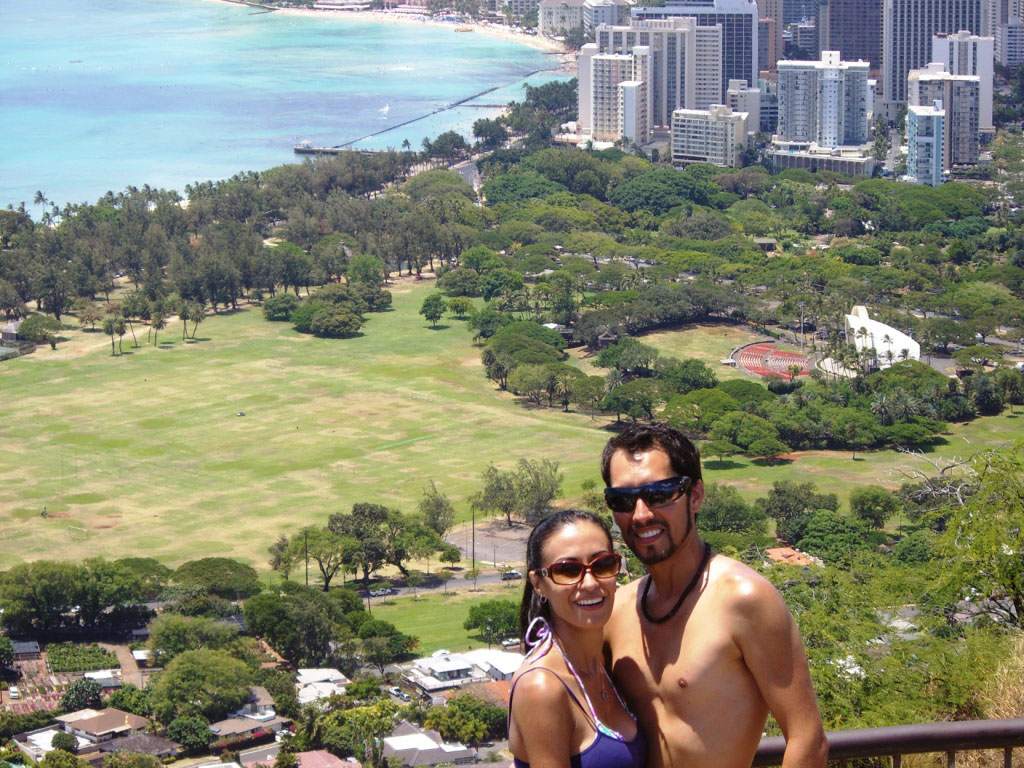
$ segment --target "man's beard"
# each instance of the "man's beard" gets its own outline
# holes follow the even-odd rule
[[[627,530],[622,530],[622,539],[627,546],[645,566],[651,566],[669,559],[681,548],[693,530],[693,518],[690,513],[690,494],[686,493],[686,528],[683,535],[678,543],[672,541],[670,530],[667,526],[663,528],[668,544],[666,548],[659,550],[644,548],[639,551],[636,545],[636,539],[632,532],[632,526]]]

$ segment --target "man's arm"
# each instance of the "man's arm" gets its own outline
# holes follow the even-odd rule
[[[810,677],[806,658],[795,622],[778,592],[767,580],[757,577],[750,579],[738,597],[737,612],[737,640],[745,662],[786,740],[782,768],[824,768],[827,762],[828,748]]]

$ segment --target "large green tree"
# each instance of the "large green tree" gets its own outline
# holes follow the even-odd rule
[[[200,716],[210,721],[218,720],[237,710],[248,700],[253,671],[245,664],[224,651],[200,649],[187,651],[176,656],[157,677],[149,689],[151,702],[155,716],[163,723],[169,723],[179,716]]]
[[[227,599],[243,599],[260,591],[258,575],[252,567],[231,558],[223,557],[209,557],[183,563],[175,572],[174,581],[178,584],[199,586],[208,592]]]
[[[489,642],[497,642],[500,638],[514,634],[518,627],[518,605],[511,600],[497,599],[482,601],[471,606],[467,617],[463,625],[466,630],[477,630],[478,634],[486,636]]]
[[[973,601],[986,612],[1009,624],[1024,628],[1024,487],[1024,442],[1018,442],[1005,449],[975,456],[972,468],[977,479],[976,488],[964,504],[954,506],[949,517],[946,530],[939,541],[939,550],[946,559],[947,585],[956,591],[953,600],[968,595],[982,599]]]

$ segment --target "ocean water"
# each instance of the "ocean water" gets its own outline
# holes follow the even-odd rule
[[[429,25],[368,23],[342,18],[288,16],[211,0],[0,0],[0,207],[24,201],[31,208],[36,189],[56,203],[93,201],[106,191],[146,184],[183,191],[187,183],[298,161],[291,148],[301,140],[328,146],[354,141],[357,148],[400,147],[404,139],[419,149],[422,139],[452,128],[468,134],[475,119],[496,114],[494,109],[465,106],[436,113],[441,108],[496,86],[501,90],[480,97],[476,103],[504,103],[521,92],[524,81],[536,85],[560,76],[538,71],[554,67],[553,57],[521,44]],[[428,117],[391,131],[387,128],[424,116]]]

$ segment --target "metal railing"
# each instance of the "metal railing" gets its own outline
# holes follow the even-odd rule
[[[902,755],[929,753],[944,753],[946,757],[946,768],[955,768],[957,752],[980,750],[1003,750],[1003,768],[1011,768],[1013,747],[1024,747],[1024,719],[943,722],[828,732],[829,762],[845,766],[850,759],[876,757],[891,757],[893,768],[900,768]],[[786,743],[782,736],[762,738],[752,766],[772,766],[781,765]]]

